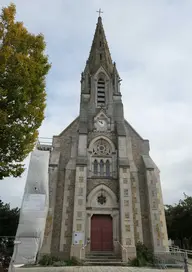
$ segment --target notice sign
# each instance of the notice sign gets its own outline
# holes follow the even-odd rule
[[[82,232],[75,232],[74,235],[74,240],[73,238],[74,242],[74,245],[83,245],[84,241],[84,233]]]

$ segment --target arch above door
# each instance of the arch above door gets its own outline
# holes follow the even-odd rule
[[[87,207],[94,209],[95,208],[103,208],[101,209],[110,208],[118,208],[118,204],[116,195],[114,193],[109,187],[104,184],[101,184],[97,186],[89,193],[87,200]]]

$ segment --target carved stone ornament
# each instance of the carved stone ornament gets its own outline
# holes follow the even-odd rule
[[[96,155],[102,156],[103,155],[110,155],[111,153],[111,147],[107,141],[103,139],[99,139],[99,140],[95,142],[93,150],[93,154]]]
[[[106,196],[105,196],[101,193],[98,197],[97,199],[98,203],[102,205],[106,203]]]

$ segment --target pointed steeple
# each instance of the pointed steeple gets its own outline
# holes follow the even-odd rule
[[[110,53],[105,34],[102,22],[102,18],[99,16],[92,44],[89,56],[87,63],[88,64],[90,73],[93,74],[98,70],[100,66],[104,66],[103,67],[110,75],[113,71],[113,64]]]

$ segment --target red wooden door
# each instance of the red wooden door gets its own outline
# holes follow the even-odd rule
[[[113,249],[113,235],[112,224],[112,220],[111,216],[107,215],[93,215],[91,219],[91,250],[94,251],[112,251]]]

